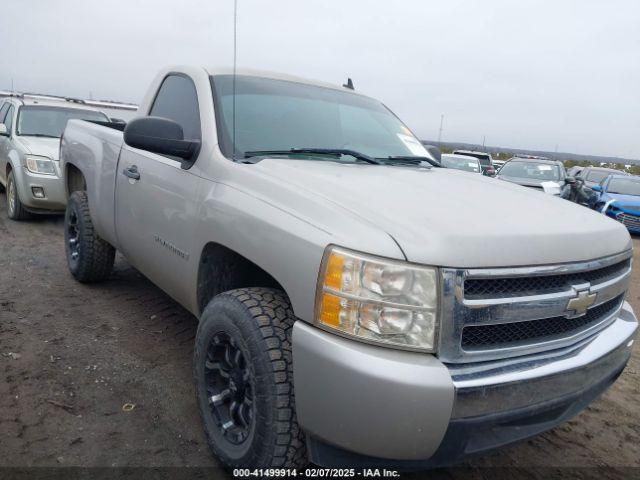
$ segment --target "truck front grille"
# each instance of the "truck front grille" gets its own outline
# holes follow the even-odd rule
[[[634,215],[623,213],[619,213],[616,218],[622,223],[626,226],[636,229],[640,229],[640,217]]]
[[[618,263],[594,270],[566,274],[523,277],[483,278],[466,280],[464,286],[465,298],[474,299],[501,297],[514,297],[535,295],[558,292],[566,289],[572,285],[583,283],[596,284],[618,276],[630,268],[630,258]]]
[[[475,269],[442,269],[442,288],[443,298],[438,356],[446,363],[462,363],[494,360],[546,351],[570,346],[596,333],[614,321],[622,305],[629,283],[631,271],[631,251],[609,257],[586,262],[530,267]],[[585,298],[592,302],[585,305],[578,300]]]
[[[623,296],[619,296],[600,305],[589,309],[585,315],[576,318],[556,317],[510,323],[463,327],[462,343],[463,349],[471,349],[479,347],[503,347],[524,342],[530,342],[570,335],[579,332],[604,320],[619,309],[623,301]]]

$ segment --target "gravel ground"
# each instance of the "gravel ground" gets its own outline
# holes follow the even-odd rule
[[[191,358],[197,320],[137,272],[118,255],[114,273],[109,281],[92,287],[75,283],[66,269],[62,239],[62,217],[39,217],[32,221],[17,223],[6,219],[5,194],[0,195],[0,323],[0,467],[118,466],[161,467],[216,467],[205,442],[198,415],[191,378]],[[614,387],[573,420],[539,437],[474,461],[470,467],[519,467],[535,471],[540,467],[586,467],[637,467],[627,471],[600,470],[598,477],[636,475],[640,466],[639,351],[637,347],[631,362]],[[640,312],[640,272],[635,268],[629,301]],[[458,470],[439,472],[446,478],[459,477]],[[633,239],[637,252],[640,239]],[[134,405],[129,412],[125,404]]]

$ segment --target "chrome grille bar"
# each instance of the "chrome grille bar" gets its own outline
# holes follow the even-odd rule
[[[624,213],[619,213],[616,218],[622,223],[626,226],[629,226],[633,228],[640,228],[640,217],[637,216]]]
[[[598,332],[613,320],[622,306],[622,301],[613,311],[584,323],[584,328],[573,330],[565,336],[554,335],[547,338],[533,338],[529,341],[520,339],[507,345],[482,348],[465,349],[462,345],[462,335],[464,327],[471,326],[496,325],[505,324],[505,330],[510,323],[548,319],[574,318],[585,315],[587,311],[577,312],[568,310],[569,301],[588,291],[590,297],[595,298],[589,308],[596,308],[617,298],[623,298],[628,287],[631,273],[631,250],[620,254],[592,261],[559,265],[532,267],[477,269],[442,269],[442,325],[440,335],[439,356],[444,362],[459,363],[491,360],[533,353],[568,346]],[[465,298],[464,286],[467,279],[484,278],[488,279],[511,278],[518,279],[551,275],[571,275],[571,279],[581,278],[577,273],[604,269],[627,260],[613,277],[592,276],[598,283],[581,282],[567,284],[563,290],[550,293],[532,293],[526,296],[471,299]]]

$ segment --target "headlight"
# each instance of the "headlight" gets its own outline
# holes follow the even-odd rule
[[[27,155],[26,158],[26,165],[28,170],[33,173],[48,175],[54,175],[56,174],[53,162],[50,158],[44,157]]]
[[[375,257],[330,246],[325,252],[321,266],[316,303],[316,324],[325,329],[372,343],[434,353],[437,322],[438,290],[437,269],[414,265],[404,262]]]

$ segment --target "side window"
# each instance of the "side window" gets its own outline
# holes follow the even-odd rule
[[[13,120],[14,108],[13,106],[10,106],[5,118],[4,122],[6,126],[7,130],[7,131],[11,133],[12,129]]]
[[[4,123],[4,118],[6,113],[8,109],[10,104],[8,103],[4,103],[0,108],[0,123]]]
[[[170,75],[165,78],[160,87],[150,112],[150,116],[155,116],[167,118],[176,122],[182,126],[185,140],[201,140],[201,128],[196,89],[191,79],[181,75]]]

